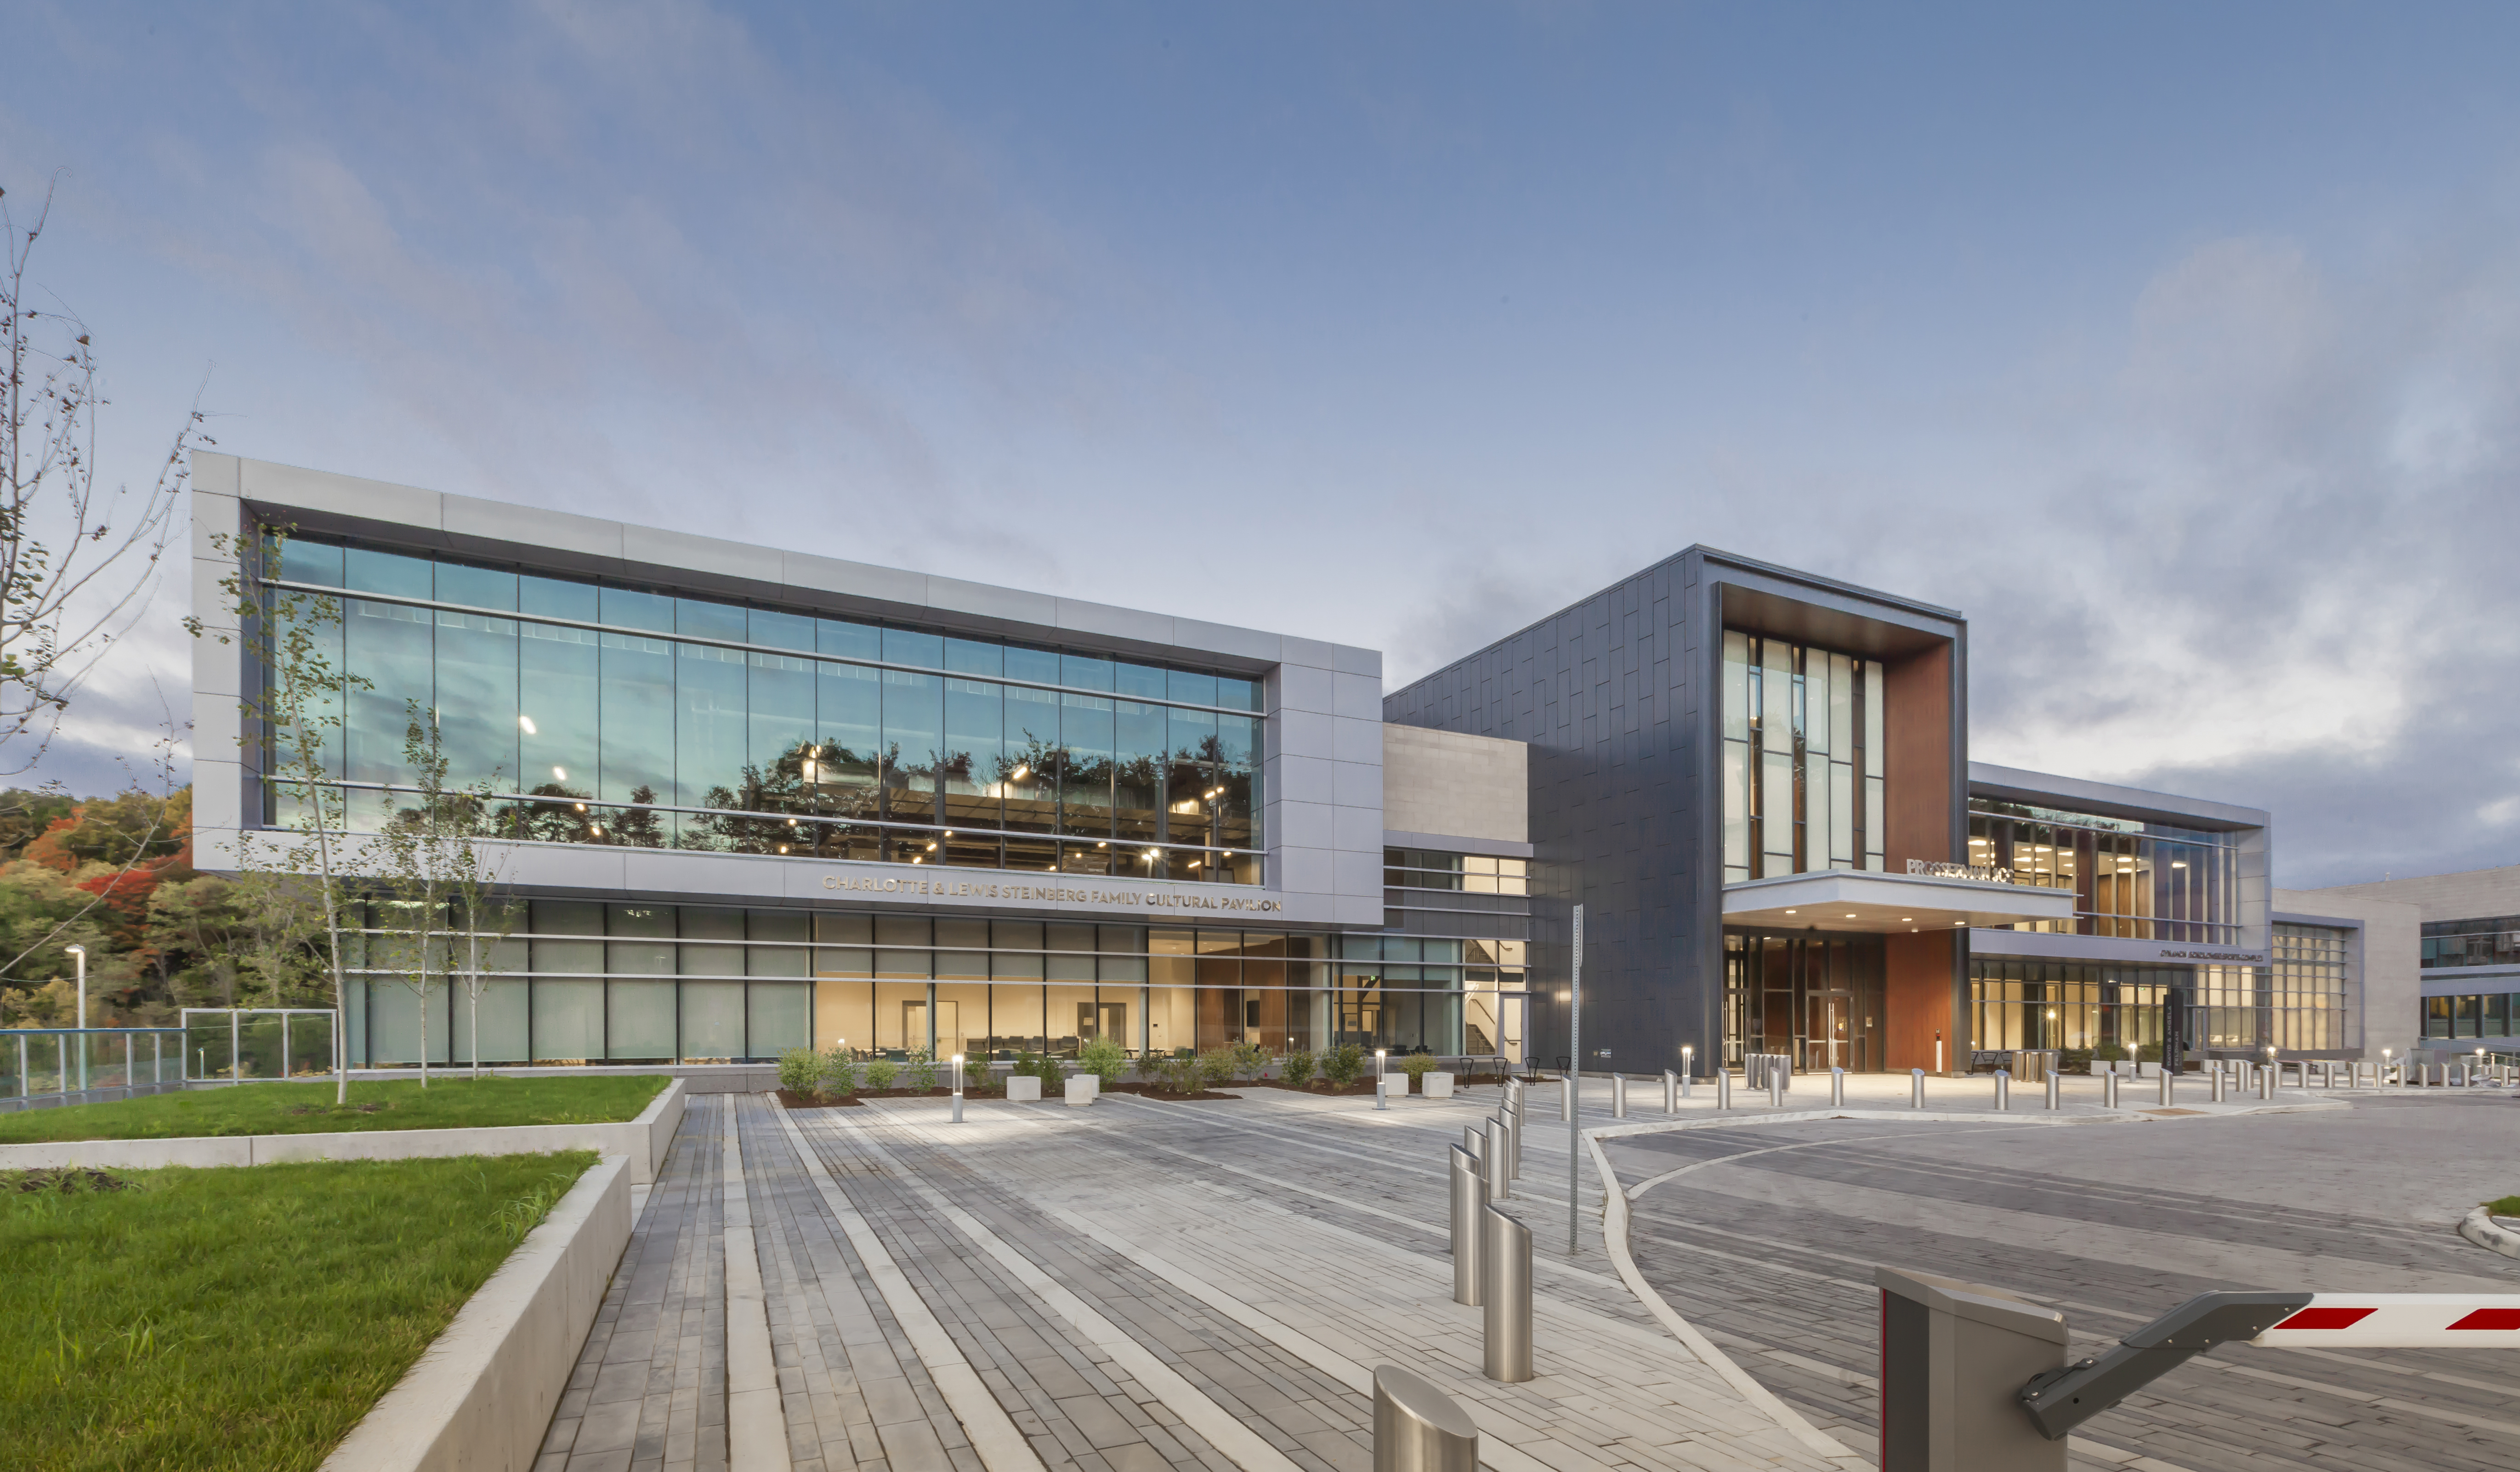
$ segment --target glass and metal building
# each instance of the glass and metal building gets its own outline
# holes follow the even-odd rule
[[[1570,919],[1586,907],[1585,1067],[1651,1072],[1773,1051],[1812,1068],[1958,1070],[2019,1048],[2156,1047],[2175,998],[2200,1048],[2352,1049],[2360,931],[2270,906],[2265,813],[1969,762],[1965,618],[1957,611],[1695,547],[1394,691],[1369,648],[204,454],[195,460],[196,605],[253,589],[263,626],[338,675],[312,713],[326,736],[311,778],[238,714],[272,689],[248,638],[198,646],[196,846],[210,869],[277,863],[320,791],[340,799],[365,894],[347,1041],[359,1063],[487,1062],[691,1064],[770,1059],[790,1047],[1005,1055],[1114,1038],[1133,1052],[1361,1046],[1571,1064]],[[459,810],[496,894],[477,916],[428,907],[368,840]],[[490,963],[475,993],[439,955],[452,931],[475,936]],[[1185,583],[1166,600],[1197,608],[1213,590]]]

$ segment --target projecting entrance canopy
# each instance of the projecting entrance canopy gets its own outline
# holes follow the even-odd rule
[[[2073,891],[1930,874],[1833,870],[1749,880],[1724,886],[1724,923],[1731,926],[1885,934],[2040,921],[2073,921]]]

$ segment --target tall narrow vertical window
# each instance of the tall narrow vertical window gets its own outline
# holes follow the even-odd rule
[[[1759,799],[1763,875],[1797,872],[1795,862],[1797,819],[1792,673],[1794,647],[1781,640],[1761,640],[1760,717],[1761,737]]]
[[[1865,868],[1876,871],[1884,870],[1885,835],[1884,707],[1886,695],[1882,663],[1868,659],[1863,665],[1862,700],[1864,729]]]
[[[1751,709],[1748,702],[1750,636],[1734,631],[1725,632],[1720,691],[1723,746],[1721,768],[1725,881],[1735,882],[1750,878],[1751,812],[1749,742],[1751,732]]]
[[[1720,677],[1723,864],[1726,882],[1829,869],[1883,869],[1880,663],[1728,629]]]

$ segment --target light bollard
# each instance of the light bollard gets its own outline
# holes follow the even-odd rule
[[[1664,1111],[1667,1115],[1679,1113],[1680,1090],[1679,1075],[1674,1071],[1666,1069],[1663,1074],[1664,1092]]]
[[[1611,1076],[1611,1087],[1612,1114],[1613,1118],[1624,1119],[1628,1117],[1626,1082],[1625,1076],[1614,1072]]]
[[[1484,1125],[1483,1164],[1487,1193],[1490,1200],[1506,1200],[1509,1194],[1512,1176],[1509,1164],[1509,1145],[1507,1136],[1507,1127],[1500,1121],[1491,1118]]]
[[[1464,1306],[1479,1306],[1481,1279],[1480,1270],[1481,1214],[1485,1206],[1485,1188],[1479,1159],[1473,1151],[1461,1145],[1449,1146],[1452,1247],[1454,1262],[1454,1301]]]
[[[1995,1108],[1999,1111],[2009,1111],[2009,1094],[2010,1075],[2008,1070],[1997,1069],[1994,1074]]]
[[[1489,1204],[1482,1212],[1481,1269],[1483,1276],[1481,1290],[1484,1318],[1484,1373],[1488,1379],[1517,1384],[1533,1377],[1532,1313],[1533,1309],[1533,1251],[1531,1229],[1508,1214]]]
[[[1732,1106],[1731,1098],[1732,1087],[1731,1075],[1728,1067],[1718,1072],[1714,1077],[1716,1085],[1716,1109],[1721,1110],[1730,1110]]]
[[[953,1088],[951,1099],[951,1123],[964,1123],[964,1102],[965,1094],[963,1071],[965,1054],[957,1053],[952,1055],[953,1079]]]
[[[1925,1071],[1918,1066],[1911,1069],[1912,1081],[1912,1109],[1920,1110],[1925,1109]]]
[[[2050,1111],[2061,1110],[2061,1074],[2051,1068],[2047,1071],[2045,1107]]]
[[[1477,1472],[1478,1434],[1474,1421],[1431,1381],[1398,1365],[1382,1364],[1372,1370],[1373,1400],[1372,1472]]]
[[[1375,1100],[1374,1109],[1379,1110],[1388,1110],[1388,1075],[1377,1075],[1375,1082]]]
[[[1680,1077],[1680,1096],[1685,1100],[1690,1096],[1690,1090],[1693,1079],[1693,1046],[1684,1046],[1681,1050],[1682,1054],[1682,1065],[1679,1071]]]

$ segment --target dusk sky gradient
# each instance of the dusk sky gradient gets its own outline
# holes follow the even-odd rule
[[[2520,545],[2520,16],[2511,5],[814,5],[140,6],[1,2],[0,183],[19,217],[59,179],[34,275],[86,321],[112,376],[107,467],[140,481],[197,394],[225,452],[1374,647],[1393,688],[1694,541],[1958,608],[1971,617],[1973,757],[2272,809],[2278,883],[2311,886],[2520,861],[2520,598],[2496,550]],[[45,770],[81,791],[111,786],[190,678],[180,580],[87,692]]]

